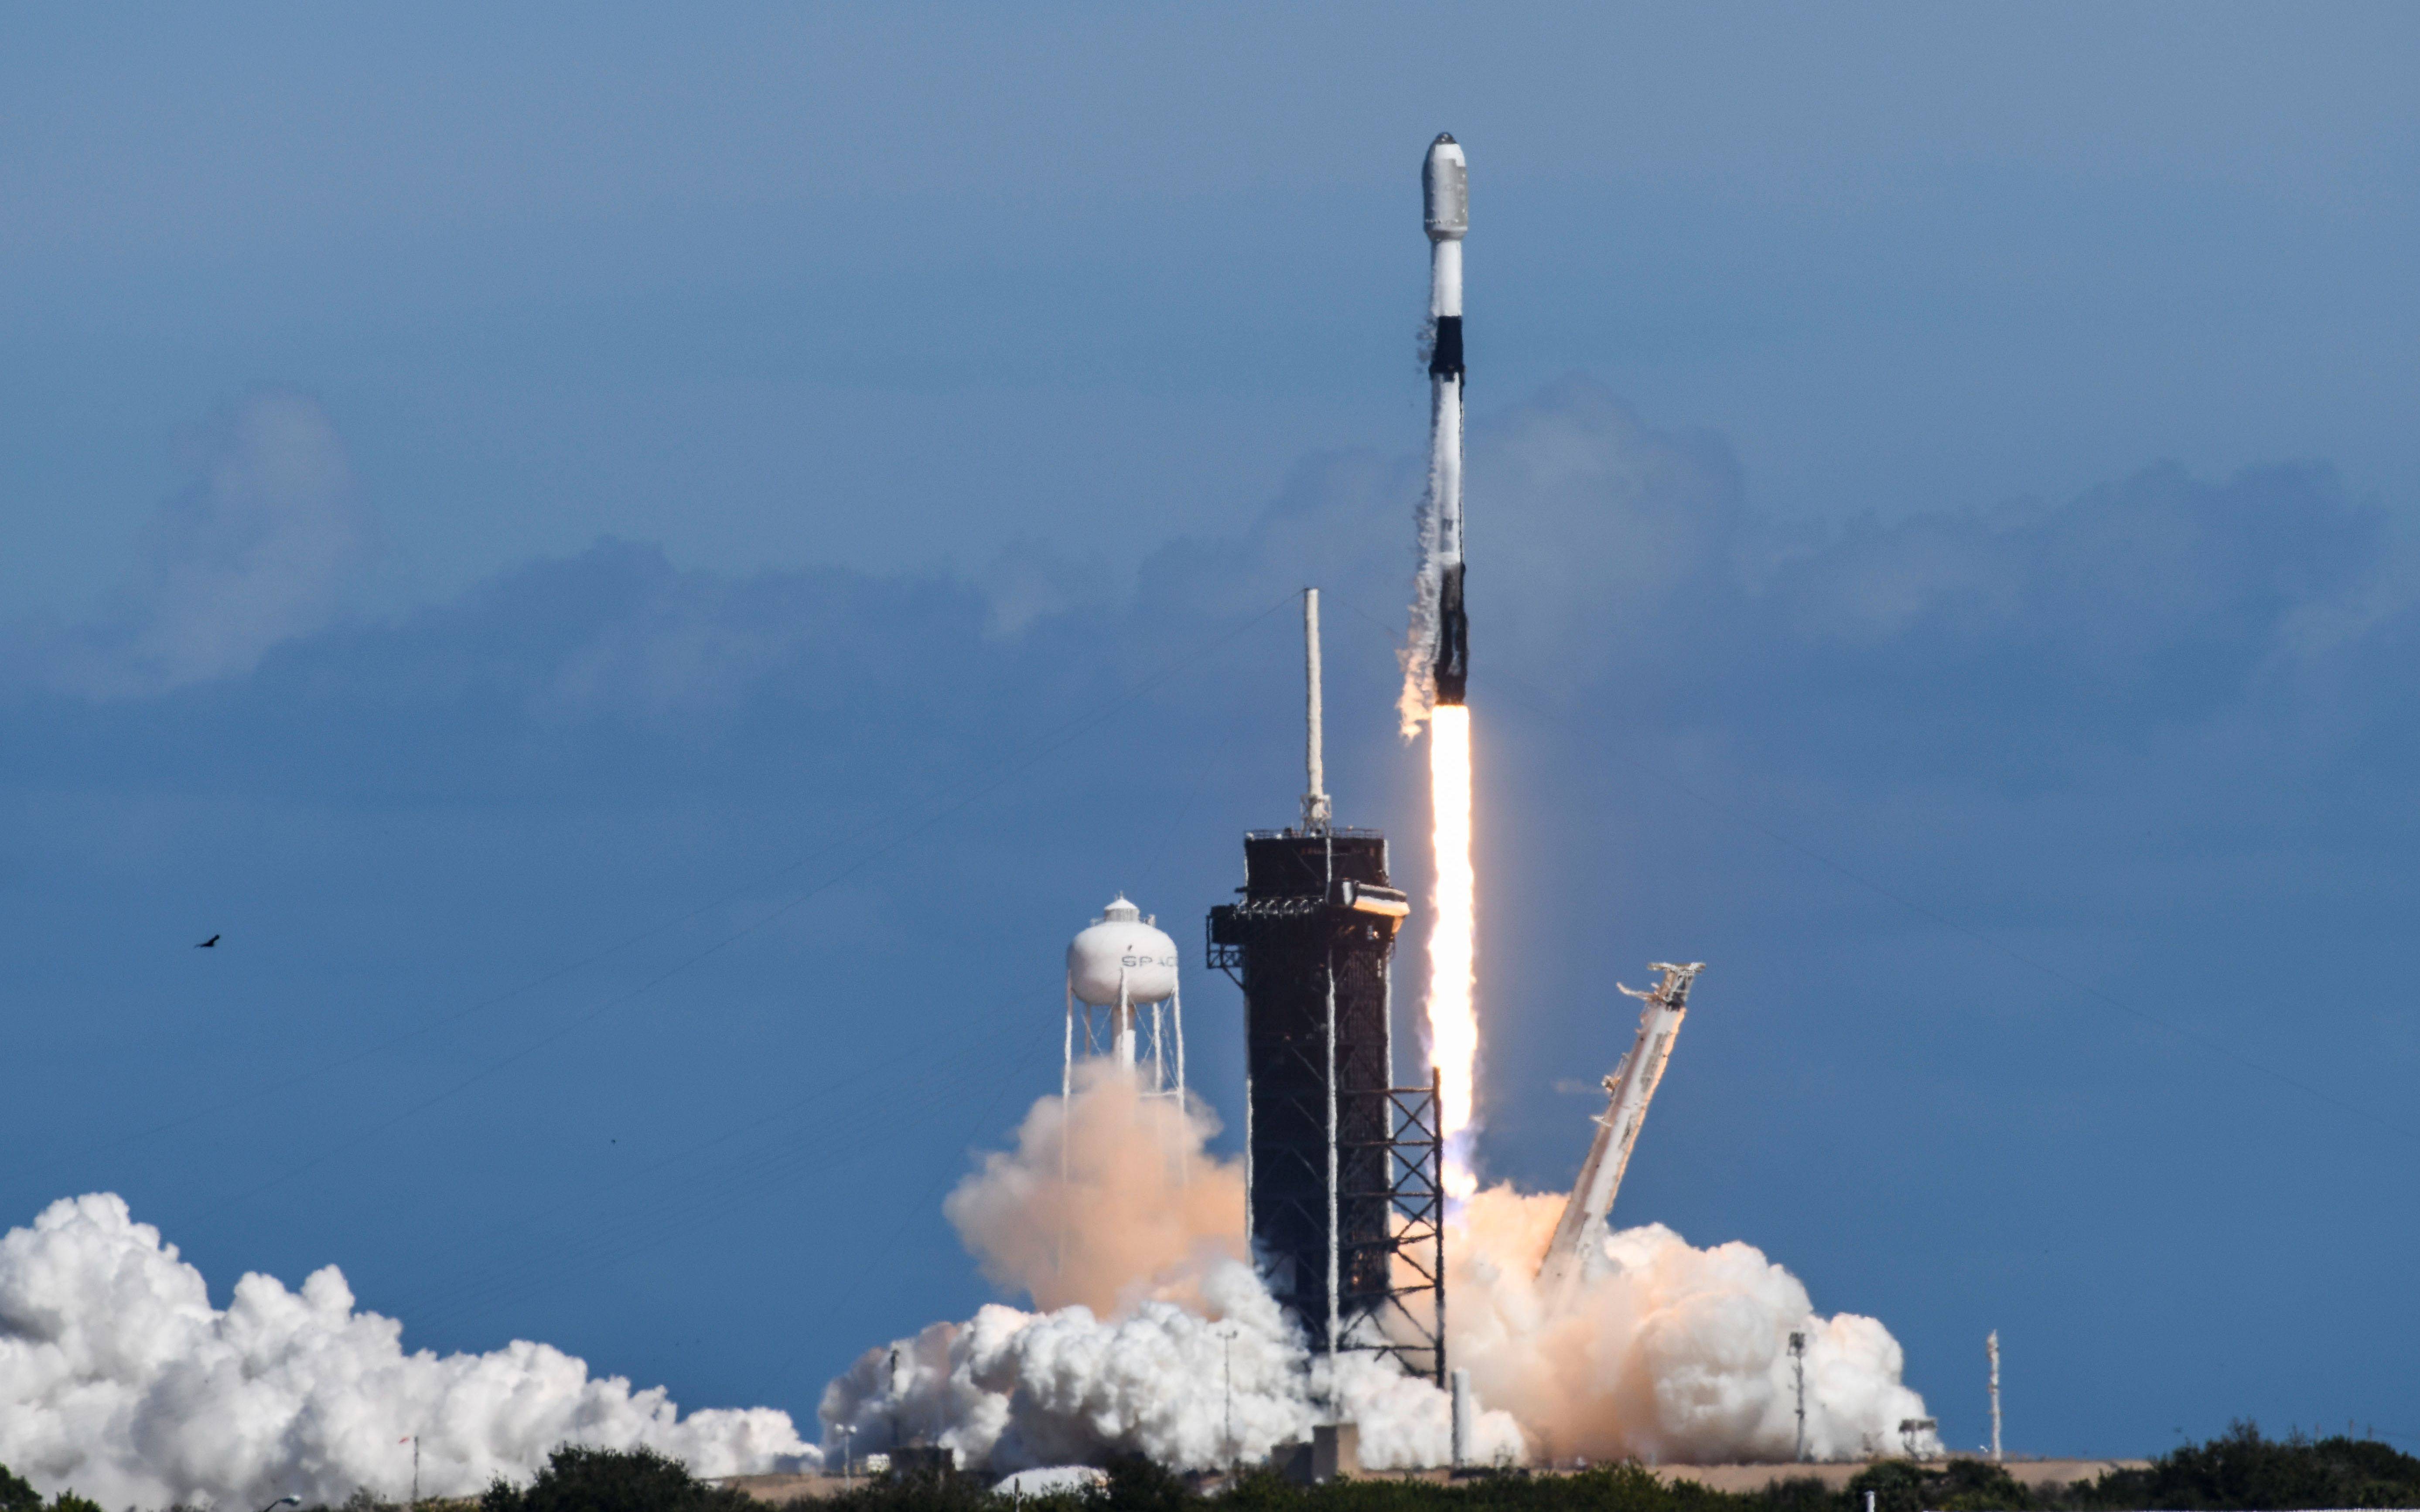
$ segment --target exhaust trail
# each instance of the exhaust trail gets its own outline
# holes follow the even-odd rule
[[[1434,820],[1435,908],[1428,943],[1430,979],[1425,1007],[1425,1028],[1431,1060],[1439,1072],[1446,1187],[1449,1197],[1460,1201],[1478,1189],[1471,1150],[1476,1133],[1475,1077],[1480,1037],[1475,1000],[1475,870],[1472,859],[1471,759],[1469,710],[1459,704],[1440,704],[1433,710],[1429,733]]]

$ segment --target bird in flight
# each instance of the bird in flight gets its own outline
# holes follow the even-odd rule
[[[215,933],[209,938],[197,944],[195,949],[203,949],[215,948],[222,937],[220,934]]]

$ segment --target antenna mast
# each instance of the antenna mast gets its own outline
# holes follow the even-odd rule
[[[1324,834],[1331,827],[1331,804],[1324,785],[1322,674],[1318,590],[1314,587],[1304,591],[1304,620],[1307,691],[1307,739],[1306,755],[1307,787],[1302,802],[1302,828],[1306,834]]]
[[[1995,1464],[2003,1459],[2002,1438],[2000,1376],[2000,1351],[1996,1329],[1987,1335],[1987,1355],[1989,1363],[1989,1389],[1992,1430],[1991,1458]]]

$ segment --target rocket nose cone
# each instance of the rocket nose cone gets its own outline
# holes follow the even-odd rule
[[[1427,153],[1422,171],[1425,230],[1433,240],[1460,239],[1467,231],[1467,169],[1464,151],[1449,133],[1440,133]]]

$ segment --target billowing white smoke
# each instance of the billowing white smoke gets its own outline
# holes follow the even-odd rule
[[[1806,1335],[1807,1453],[1817,1459],[1903,1451],[1899,1424],[1927,1415],[1920,1396],[1901,1383],[1902,1350],[1879,1320],[1854,1315],[1816,1316],[1802,1283],[1750,1245],[1733,1242],[1699,1250],[1659,1224],[1612,1233],[1572,1303],[1550,1313],[1531,1284],[1565,1199],[1497,1186],[1477,1194],[1466,1207],[1460,1244],[1449,1248],[1452,1360],[1470,1370],[1480,1398],[1511,1411],[1533,1436],[1542,1456],[1698,1462],[1788,1460],[1797,1448],[1792,1332]]]
[[[269,1275],[245,1274],[225,1311],[210,1306],[204,1277],[113,1194],[55,1201],[32,1225],[0,1237],[0,1460],[47,1492],[70,1487],[108,1505],[235,1503],[257,1505],[286,1494],[334,1504],[363,1487],[397,1498],[411,1486],[411,1449],[398,1440],[418,1435],[424,1494],[471,1495],[497,1475],[527,1480],[562,1442],[610,1447],[650,1446],[683,1459],[703,1475],[818,1464],[784,1412],[765,1409],[679,1413],[660,1389],[635,1392],[620,1378],[592,1379],[582,1362],[546,1346],[520,1341],[484,1355],[404,1353],[399,1322],[361,1310],[335,1267],[316,1271],[295,1293]]]
[[[821,1409],[829,1443],[845,1427],[853,1453],[920,1440],[956,1449],[963,1462],[1010,1470],[1140,1452],[1168,1464],[1195,1468],[1262,1459],[1279,1443],[1308,1440],[1331,1389],[1360,1428],[1363,1462],[1379,1466],[1441,1463],[1449,1452],[1449,1404],[1443,1393],[1367,1354],[1340,1358],[1333,1381],[1244,1259],[1242,1171],[1202,1149],[1218,1126],[1205,1107],[1141,1095],[1134,1079],[1107,1061],[1085,1067],[1072,1103],[1046,1096],[1029,1113],[1013,1151],[992,1154],[954,1191],[944,1209],[989,1277],[1051,1310],[1033,1313],[990,1304],[965,1324],[940,1323],[865,1355],[826,1389]],[[1522,1453],[1518,1427],[1498,1412],[1481,1424],[1483,1453],[1511,1459]]]
[[[826,1389],[821,1414],[833,1430],[849,1429],[855,1452],[922,1441],[954,1448],[963,1463],[1009,1470],[1043,1464],[1094,1463],[1118,1453],[1142,1453],[1171,1465],[1198,1468],[1261,1459],[1278,1443],[1309,1440],[1330,1385],[1326,1362],[1313,1359],[1249,1265],[1218,1259],[1190,1279],[1201,1310],[1160,1300],[1144,1300],[1104,1319],[1079,1304],[1042,1314],[988,1304],[964,1324],[938,1323],[890,1347],[872,1350]],[[1445,1458],[1449,1435],[1448,1401],[1435,1388],[1366,1354],[1340,1359],[1334,1382],[1346,1416],[1360,1423],[1362,1460],[1378,1466],[1437,1463]],[[1481,1426],[1486,1453],[1518,1458],[1522,1439],[1509,1415],[1491,1412]]]
[[[940,1323],[865,1354],[826,1389],[820,1411],[831,1449],[845,1429],[855,1453],[919,1441],[955,1448],[963,1463],[1008,1470],[1138,1452],[1186,1468],[1255,1460],[1335,1415],[1359,1424],[1363,1462],[1378,1467],[1445,1463],[1450,1412],[1444,1394],[1370,1355],[1316,1358],[1243,1260],[1241,1171],[1202,1149],[1217,1126],[1206,1111],[1138,1096],[1130,1080],[1101,1070],[1079,1085],[1072,1108],[1046,1096],[1029,1113],[1013,1151],[991,1154],[952,1195],[946,1209],[987,1274],[1049,1310],[988,1305],[965,1323]],[[1605,1257],[1571,1307],[1548,1317],[1529,1285],[1563,1199],[1496,1188],[1476,1194],[1450,1242],[1453,1363],[1470,1368],[1484,1412],[1470,1453],[1481,1461],[1546,1458],[1788,1460],[1796,1447],[1789,1333],[1806,1332],[1809,1451],[1820,1457],[1897,1449],[1899,1422],[1925,1415],[1920,1397],[1900,1384],[1900,1350],[1875,1319],[1816,1317],[1801,1284],[1744,1243],[1697,1250],[1659,1225],[1607,1235]]]

